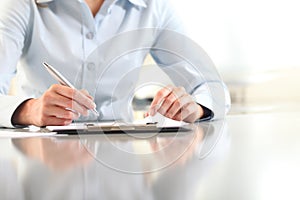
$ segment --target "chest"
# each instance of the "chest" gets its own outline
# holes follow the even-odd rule
[[[46,88],[55,81],[50,77],[41,75],[47,73],[40,64],[43,62],[48,62],[54,66],[72,82],[79,88],[91,88],[96,84],[100,76],[103,83],[107,86],[115,81],[119,80],[125,76],[127,80],[133,80],[132,76],[126,76],[129,74],[138,75],[138,68],[142,65],[144,58],[155,41],[156,35],[155,31],[146,27],[152,27],[157,23],[152,14],[148,12],[143,12],[133,7],[131,8],[126,5],[109,5],[103,4],[100,10],[94,18],[87,4],[74,0],[69,1],[55,1],[44,7],[36,7],[33,11],[33,15],[31,20],[32,26],[32,30],[29,34],[31,41],[27,45],[22,58],[22,64],[23,70],[27,72],[28,76],[35,77],[49,77],[48,78],[36,81],[44,83]]]

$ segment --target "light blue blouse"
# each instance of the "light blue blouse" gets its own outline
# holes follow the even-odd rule
[[[1,0],[0,9],[0,126],[11,127],[11,115],[24,100],[41,96],[48,87],[56,82],[43,67],[41,63],[45,61],[56,67],[64,76],[78,88],[86,88],[95,98],[97,109],[101,114],[101,119],[117,119],[127,117],[129,102],[137,82],[140,68],[147,54],[150,53],[159,66],[163,68],[168,75],[172,75],[178,80],[183,77],[183,81],[174,81],[175,85],[183,85],[193,96],[197,102],[216,112],[214,102],[226,110],[229,108],[230,102],[228,92],[213,70],[208,70],[204,67],[204,76],[208,73],[210,77],[208,81],[203,75],[197,75],[197,70],[187,68],[188,62],[182,60],[177,54],[181,54],[184,30],[182,24],[167,0],[106,0],[97,14],[94,18],[89,8],[83,0]],[[16,74],[17,96],[7,96],[10,81]],[[222,87],[221,94],[215,98],[208,82],[221,83]],[[200,65],[197,69],[201,69]]]

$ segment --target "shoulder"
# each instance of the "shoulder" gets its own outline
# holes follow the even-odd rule
[[[25,6],[30,4],[35,3],[35,0],[1,0],[0,3],[0,9],[5,9],[12,8],[16,7],[14,8],[19,8],[20,6],[24,6],[25,4]]]
[[[23,40],[23,36],[25,35],[27,31],[32,9],[32,4],[35,0],[0,0],[0,34],[1,36],[6,35],[10,37],[16,39],[17,37],[21,41]]]
[[[1,0],[0,3],[0,19],[2,22],[6,20],[11,20],[15,23],[21,22],[30,15],[30,10],[32,6],[30,5],[35,1],[33,0]],[[18,19],[17,20],[13,20],[14,19]]]
[[[15,14],[19,13],[19,15],[23,14],[27,14],[23,12],[25,12],[29,9],[30,9],[32,3],[34,3],[34,0],[1,0],[0,3],[0,13],[1,17],[3,16],[12,15],[10,14]]]

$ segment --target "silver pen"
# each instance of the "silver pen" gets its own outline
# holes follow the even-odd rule
[[[67,79],[52,66],[45,62],[43,64],[44,66],[51,75],[61,84],[65,86],[67,86],[73,89],[76,89]],[[99,115],[99,114],[95,108],[93,108],[92,110],[98,117]]]

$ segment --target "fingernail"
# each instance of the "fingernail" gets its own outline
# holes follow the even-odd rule
[[[157,112],[157,108],[152,108],[151,111],[151,116],[154,116]]]

